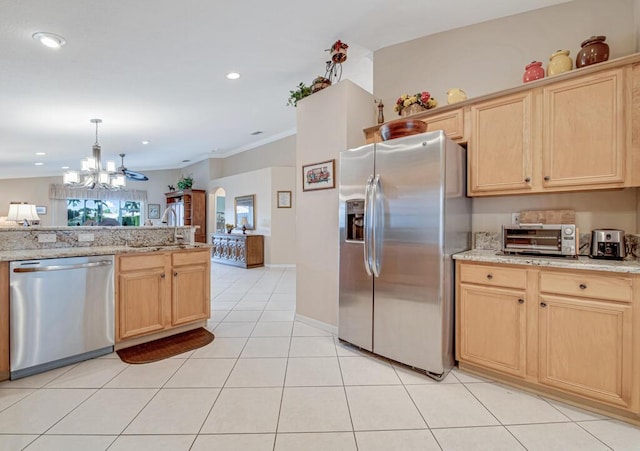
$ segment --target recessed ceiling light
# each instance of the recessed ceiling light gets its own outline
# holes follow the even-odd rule
[[[230,72],[226,74],[226,78],[231,80],[235,80],[240,78],[240,74],[236,72]]]
[[[144,145],[147,145],[151,142],[148,140],[144,140],[140,142]]]
[[[37,166],[41,166],[45,163],[40,162],[36,162],[35,165]]]
[[[61,36],[46,32],[37,32],[32,35],[32,38],[38,41],[47,47],[56,49],[61,47],[66,44],[66,40]]]
[[[43,156],[47,154],[44,152],[38,152],[34,154],[38,156]]]
[[[61,169],[69,169],[69,166],[62,166]]]

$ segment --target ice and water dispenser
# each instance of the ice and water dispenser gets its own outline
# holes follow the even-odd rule
[[[364,199],[355,199],[353,200],[346,201],[346,239],[350,241],[364,241],[364,206],[365,204]]]

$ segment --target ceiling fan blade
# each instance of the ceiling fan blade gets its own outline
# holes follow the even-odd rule
[[[123,172],[128,179],[139,181],[148,181],[149,179],[147,176],[138,172],[132,171],[127,169],[123,169]]]

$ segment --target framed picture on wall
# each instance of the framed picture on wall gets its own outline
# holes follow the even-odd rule
[[[335,159],[333,159],[328,161],[306,165],[302,166],[303,187],[303,191],[319,190],[335,188]]]
[[[159,219],[160,217],[160,205],[158,204],[149,204],[148,207],[148,219]]]
[[[277,191],[277,208],[291,208],[292,204],[291,203],[291,196],[292,192],[290,191]]]
[[[47,207],[45,206],[36,206],[36,213],[39,215],[46,215],[47,213]]]

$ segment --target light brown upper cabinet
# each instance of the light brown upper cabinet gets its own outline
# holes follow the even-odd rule
[[[552,192],[615,188],[635,185],[630,177],[625,180],[627,159],[631,157],[631,112],[630,67],[620,67],[553,82],[548,81],[535,88],[472,104],[469,108],[471,128],[468,145],[468,195],[473,196]]]
[[[533,92],[527,91],[473,104],[470,108],[470,116],[471,128],[468,145],[468,187],[469,195],[477,195],[501,193],[518,193],[531,191],[533,174],[532,170],[533,140],[532,120],[533,114]]]
[[[625,107],[627,102],[623,69],[615,69],[542,87],[542,188],[569,187],[584,187],[588,185],[622,187],[624,182],[625,150],[628,146],[627,138],[628,118]]]

